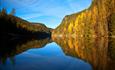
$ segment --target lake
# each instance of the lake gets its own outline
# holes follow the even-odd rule
[[[115,39],[113,38],[105,38],[103,37],[99,38],[83,37],[79,38],[75,37],[56,37],[54,38],[46,38],[42,39],[32,38],[13,38],[6,40],[2,40],[0,44],[1,44],[0,49],[0,70],[114,70],[115,68]]]

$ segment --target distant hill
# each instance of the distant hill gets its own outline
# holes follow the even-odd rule
[[[50,36],[51,34],[51,28],[46,27],[44,24],[40,23],[32,23],[20,18],[15,16],[11,14],[7,14],[5,9],[3,9],[0,13],[0,31],[3,37],[7,37],[3,35],[7,35],[11,37],[12,36],[18,36],[22,37],[20,36],[24,37],[25,35],[25,37],[30,36],[36,36],[41,37]]]

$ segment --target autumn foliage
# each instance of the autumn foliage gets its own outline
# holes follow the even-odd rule
[[[61,37],[55,38],[56,37],[52,38],[53,40],[54,41],[60,46],[65,54],[65,55],[70,56],[75,58],[80,59],[87,63],[88,63],[92,66],[92,70],[114,70],[115,68],[115,45],[114,47],[115,43],[115,38],[101,37],[94,37],[96,38],[88,37],[79,37],[75,38],[71,37]]]
[[[88,36],[93,37],[103,37],[114,36],[115,34],[115,0],[93,0],[92,4],[89,8],[82,11],[78,13],[73,14],[65,16],[65,17],[62,22],[52,33],[53,34],[52,36],[60,35],[69,36],[87,37],[87,36],[90,37]]]

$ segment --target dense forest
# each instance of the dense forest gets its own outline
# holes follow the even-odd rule
[[[4,38],[2,37],[7,38],[5,37],[10,38],[15,36],[18,37],[27,37],[34,36],[32,37],[36,36],[40,38],[45,37],[47,37],[51,35],[51,31],[52,29],[45,26],[44,24],[40,23],[32,23],[22,19],[18,17],[14,16],[15,11],[14,8],[11,12],[11,13],[8,14],[6,10],[6,9],[3,8],[0,12],[0,31],[2,36],[0,37]]]
[[[62,37],[62,35],[65,36],[71,36],[86,37],[104,37],[113,36],[114,38],[115,32],[115,0],[93,0],[93,1],[90,7],[89,8],[82,11],[78,13],[76,13],[69,15],[65,16],[65,17],[60,25],[53,31],[52,35],[55,36],[61,35]]]

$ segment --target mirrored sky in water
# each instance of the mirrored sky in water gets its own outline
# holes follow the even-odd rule
[[[40,48],[36,49],[29,49],[29,50],[24,52],[20,54],[15,56],[14,58],[15,62],[14,63],[16,64],[12,64],[10,60],[7,60],[6,64],[4,65],[0,65],[1,69],[6,70],[92,70],[92,68],[90,64],[86,62],[79,59],[68,56],[65,55],[62,50],[61,47],[59,47],[56,43],[52,42],[54,43],[47,44],[45,47],[38,49]]]
[[[7,9],[8,13],[9,12],[13,9],[11,8],[15,8],[16,9],[16,13],[15,15],[27,20],[33,22],[39,22],[43,23],[47,26],[53,28],[54,28],[60,24],[64,16],[67,15],[78,12],[84,9],[89,7],[91,3],[91,0],[0,0],[0,8],[4,8],[3,7]]]

